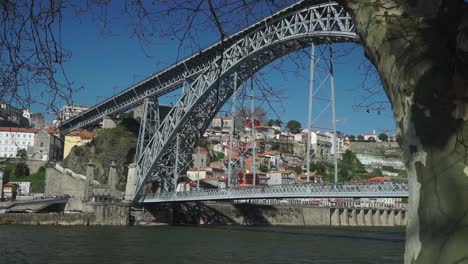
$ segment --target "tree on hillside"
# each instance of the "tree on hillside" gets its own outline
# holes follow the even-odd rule
[[[349,138],[350,141],[355,141],[356,140],[356,136],[352,135],[350,135]]]
[[[358,141],[363,141],[364,140],[364,136],[362,135],[358,135],[357,138]]]
[[[17,152],[16,157],[21,159],[22,160],[26,160],[28,157],[27,150],[25,149],[18,149]]]
[[[376,141],[375,137],[369,137],[368,140],[370,142],[376,142]]]
[[[325,175],[327,171],[327,168],[325,164],[321,162],[317,161],[318,162],[311,162],[310,165],[310,170],[317,173],[317,174],[321,175]]]
[[[388,138],[388,134],[384,133],[382,133],[378,135],[378,139],[382,141],[387,142],[389,137]]]
[[[26,163],[24,162],[19,162],[15,164],[14,171],[14,175],[17,177],[25,177],[30,175],[30,170]]]
[[[300,122],[296,120],[290,120],[286,125],[286,129],[290,132],[294,134],[295,134],[299,133],[302,129],[302,126]]]
[[[270,119],[267,124],[269,126],[280,126],[282,125],[282,121],[278,119]]]
[[[342,156],[341,160],[338,161],[338,173],[339,181],[349,181],[356,177],[361,178],[367,178],[367,171],[366,171],[364,166],[357,158],[355,154],[350,150],[346,150],[346,151]]]

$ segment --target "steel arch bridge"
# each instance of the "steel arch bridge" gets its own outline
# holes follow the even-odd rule
[[[156,183],[161,193],[169,195],[175,191],[178,176],[187,168],[196,143],[208,126],[211,120],[238,87],[264,66],[287,54],[314,44],[345,42],[358,42],[350,14],[342,7],[335,2],[327,0],[303,0],[260,21],[225,40],[214,45],[154,75],[121,93],[93,107],[83,114],[62,125],[60,129],[63,133],[98,122],[105,116],[122,112],[142,103],[145,98],[160,96],[179,88],[183,85],[187,87],[178,102],[162,121],[151,120],[151,116],[158,116],[146,101],[144,123],[151,124],[141,130],[138,149],[136,187],[134,202],[141,201],[144,186],[149,183]]]
[[[344,8],[333,2],[319,3],[315,1],[303,1],[299,3],[257,23],[251,27],[237,34],[234,41],[216,54],[209,65],[192,81],[172,110],[160,125],[150,141],[146,146],[137,164],[136,194],[134,202],[139,201],[143,186],[150,182],[157,182],[162,193],[170,193],[174,191],[177,183],[177,175],[183,172],[190,160],[196,143],[208,126],[211,120],[242,82],[246,80],[263,67],[278,58],[292,52],[309,46],[313,43],[344,42],[356,41],[356,36],[351,18]]]

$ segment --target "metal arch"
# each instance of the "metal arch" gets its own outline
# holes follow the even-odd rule
[[[164,69],[122,92],[105,100],[89,109],[81,115],[65,122],[60,127],[60,133],[66,134],[76,129],[100,122],[105,116],[109,116],[124,112],[141,104],[146,97],[157,97],[163,95],[180,87],[184,81],[190,82],[195,79],[209,68],[212,63],[219,58],[221,52],[241,39],[248,35],[251,35],[261,31],[267,25],[277,21],[283,21],[280,26],[286,28],[291,28],[294,26],[302,26],[294,20],[304,21],[307,20],[303,15],[312,15],[318,18],[320,16],[319,23],[315,25],[315,31],[320,31],[332,33],[335,38],[339,36],[339,32],[354,32],[354,25],[348,13],[342,12],[342,8],[335,3],[329,0],[303,0],[274,14],[254,24],[234,35],[226,39],[223,43],[219,42],[171,66]],[[331,9],[321,14],[321,5]],[[346,38],[356,38],[351,34],[342,36]],[[314,12],[303,12],[312,7]],[[292,18],[288,21],[286,18]]]
[[[386,198],[390,197],[397,198],[403,198],[408,197],[408,188],[407,183],[399,182],[385,182],[377,184],[357,183],[321,184],[300,184],[288,185],[264,186],[234,189],[212,189],[195,191],[183,192],[157,193],[146,196],[143,203],[153,203],[197,201],[216,200],[258,199],[291,198],[333,198],[337,197],[342,198]]]
[[[351,17],[344,9],[336,3],[328,3],[306,7],[286,13],[274,19],[266,20],[264,24],[256,30],[244,36],[228,47],[195,79],[191,83],[175,106],[164,120],[143,152],[137,164],[136,194],[134,199],[134,203],[140,199],[142,188],[146,183],[157,181],[171,183],[175,183],[172,173],[167,173],[166,167],[175,167],[174,148],[176,134],[184,143],[179,151],[178,163],[187,164],[194,145],[208,125],[213,117],[231,95],[234,89],[232,76],[235,71],[239,78],[238,86],[254,73],[274,60],[291,52],[308,46],[312,43],[339,42],[346,42],[357,41]],[[175,187],[173,184],[170,188],[161,190],[168,192],[174,191]]]

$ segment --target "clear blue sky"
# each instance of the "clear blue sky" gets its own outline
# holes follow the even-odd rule
[[[64,46],[72,53],[72,57],[65,65],[70,79],[77,86],[83,86],[83,90],[74,97],[74,103],[92,105],[124,89],[164,67],[174,63],[177,57],[177,50],[178,42],[170,38],[160,38],[150,46],[142,44],[139,40],[133,38],[128,23],[124,17],[115,20],[110,28],[111,32],[90,16],[75,17],[72,12],[64,15],[63,28],[63,38]],[[337,122],[337,129],[346,133],[357,134],[369,132],[376,129],[376,132],[387,131],[394,134],[395,128],[394,120],[388,103],[385,110],[379,115],[376,111],[368,113],[364,110],[356,111],[352,107],[361,101],[361,97],[368,95],[360,88],[363,80],[363,71],[358,68],[364,59],[362,48],[349,44],[334,45],[335,49],[344,50],[354,47],[348,55],[337,60],[335,67],[336,111],[337,119],[345,122]],[[283,90],[281,104],[274,103],[273,106],[280,119],[286,122],[292,119],[296,119],[302,123],[303,127],[307,127],[307,116],[309,71],[307,63],[308,59],[300,53],[307,67],[301,69],[291,60],[286,60],[283,64],[276,63],[272,65],[282,68],[285,75],[269,66],[262,70],[269,84],[279,90]],[[200,44],[204,47],[216,39],[216,35],[212,32],[208,32],[200,36]],[[316,125],[330,127],[331,111],[324,111],[322,120],[317,120]],[[317,100],[314,109],[314,116],[320,112],[323,107]],[[323,77],[324,73],[316,73],[316,87]],[[328,86],[323,88],[321,96],[326,98],[329,94]],[[189,51],[182,50],[182,55],[189,55]],[[386,100],[385,96],[381,96],[375,100]],[[166,102],[176,99],[166,97]],[[264,109],[269,110],[268,106],[263,103]],[[274,114],[270,114],[272,118],[277,118]]]

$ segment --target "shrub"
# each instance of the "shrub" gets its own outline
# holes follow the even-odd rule
[[[16,177],[25,177],[30,175],[30,170],[28,166],[24,162],[20,162],[16,164],[14,168],[14,173]]]

